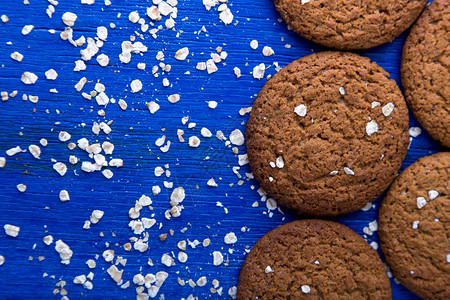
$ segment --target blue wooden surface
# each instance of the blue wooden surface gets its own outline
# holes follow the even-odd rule
[[[282,67],[307,54],[325,49],[297,36],[281,22],[271,0],[254,1],[232,0],[228,3],[238,24],[226,26],[219,22],[217,6],[207,12],[200,1],[179,1],[176,31],[161,29],[156,40],[147,33],[141,41],[150,49],[142,56],[133,54],[129,65],[119,62],[120,44],[141,27],[128,21],[128,14],[135,10],[149,22],[144,10],[151,5],[150,1],[113,1],[109,7],[99,0],[91,6],[81,5],[79,1],[60,1],[51,20],[46,14],[47,1],[30,0],[30,6],[18,1],[1,0],[0,13],[10,17],[9,23],[0,23],[0,91],[19,91],[18,96],[0,104],[0,156],[6,156],[5,150],[19,145],[24,149],[45,137],[50,144],[42,149],[41,160],[36,160],[28,153],[21,153],[7,159],[5,168],[0,169],[0,225],[13,224],[21,227],[20,235],[15,239],[0,233],[0,252],[7,260],[0,268],[0,297],[16,299],[47,299],[61,297],[52,295],[53,288],[60,279],[67,281],[68,297],[72,299],[135,298],[134,284],[122,291],[105,271],[110,265],[101,258],[101,254],[108,247],[128,260],[123,275],[124,281],[132,281],[133,275],[166,271],[170,275],[159,292],[167,299],[179,299],[192,294],[201,298],[227,298],[228,289],[236,285],[240,268],[245,258],[245,252],[266,232],[298,217],[286,208],[273,212],[272,218],[256,191],[257,185],[252,179],[241,186],[231,168],[238,165],[232,150],[216,138],[201,138],[201,145],[197,150],[177,141],[177,128],[185,130],[185,139],[192,135],[200,136],[200,128],[207,127],[214,133],[221,129],[227,137],[236,127],[244,131],[248,115],[241,117],[238,112],[241,107],[249,107],[266,80],[256,81],[250,74],[254,66],[263,62],[268,66],[276,61]],[[92,122],[114,120],[109,140],[116,146],[112,157],[124,159],[124,167],[114,170],[114,177],[108,181],[99,172],[88,174],[80,170],[81,165],[69,166],[68,155],[75,155],[82,160],[89,160],[86,153],[78,149],[70,151],[65,143],[58,141],[58,131],[65,130],[72,134],[72,143],[85,136],[90,142],[107,140],[105,133],[95,137],[91,130]],[[106,26],[109,31],[108,40],[99,52],[109,55],[110,65],[104,69],[93,59],[86,63],[87,71],[73,72],[74,61],[80,59],[79,50],[58,37],[64,26],[60,17],[66,10],[78,14],[73,36],[95,37],[97,26]],[[150,235],[149,250],[142,254],[136,251],[127,252],[122,247],[134,234],[128,227],[128,210],[143,193],[152,196],[154,211],[142,210],[141,217],[150,217],[153,212],[159,225],[147,231]],[[405,33],[392,43],[360,53],[371,58],[388,71],[400,85],[399,72],[402,46],[406,37]],[[105,118],[96,115],[100,108],[95,102],[84,99],[73,87],[83,75],[89,80],[83,91],[91,91],[98,80],[106,86],[106,94],[116,99],[126,99],[129,108],[123,112],[116,103],[107,105]],[[164,176],[158,178],[153,175],[154,167],[170,164],[171,177],[166,179],[187,190],[181,217],[167,221],[163,214],[169,207],[170,190],[163,187]],[[189,261],[168,268],[159,262],[163,253],[178,253],[177,244],[180,240],[201,240],[211,238],[211,246],[186,249]],[[444,150],[423,131],[412,143],[402,170],[420,157]],[[361,211],[334,219],[363,235],[363,228],[377,218],[378,199],[375,210]],[[195,69],[197,62],[206,61],[219,45],[229,54],[225,65],[218,64],[219,71],[211,75]],[[45,246],[41,240],[47,233],[66,242],[74,252],[70,265],[62,265],[53,245]],[[90,273],[85,263],[87,259],[95,259],[95,254],[100,254],[94,273],[93,290],[89,291],[72,283],[74,276]],[[158,50],[165,50],[165,63],[172,64],[172,72],[155,79],[151,74],[151,67],[157,64],[155,57]],[[106,211],[103,219],[89,230],[81,229],[94,208]],[[209,281],[203,288],[177,285],[177,277],[196,280],[205,275]],[[394,299],[413,299],[413,295],[400,285],[391,281]],[[162,153],[154,143],[163,133],[172,143],[169,153]],[[35,85],[24,85],[19,78],[24,71],[35,72],[39,78]],[[63,178],[52,169],[52,158],[66,163],[69,169]],[[212,251],[221,251],[230,264],[216,267],[212,264]],[[175,51],[182,47],[190,47],[189,61],[178,61],[173,58]],[[132,94],[129,85],[133,79],[140,79],[145,86],[140,93]],[[210,292],[212,279],[218,279],[223,290],[222,297]],[[145,102],[159,101],[161,108],[154,116],[148,112]],[[239,241],[234,245],[224,245],[223,238],[229,232],[235,232]],[[69,190],[71,200],[62,204],[57,195],[61,189]],[[44,74],[51,67],[60,74],[56,81],[46,80]],[[198,125],[190,130],[180,122],[185,115]],[[168,103],[167,96],[175,93],[181,94],[181,101],[175,104]],[[261,52],[265,45],[273,47],[275,56],[264,57]],[[21,34],[22,26],[33,23],[34,29],[27,37]],[[36,104],[21,99],[22,94],[40,96]],[[9,57],[16,50],[25,56],[20,64]],[[175,233],[164,242],[158,241],[158,236],[172,229]],[[161,195],[153,197],[150,190],[154,184],[162,187]],[[174,86],[165,89],[160,81],[166,76]],[[248,44],[253,39],[259,40],[259,48],[253,51]],[[236,79],[232,69],[237,66],[242,70],[242,78]],[[26,193],[19,193],[15,187],[20,183],[27,185]],[[214,177],[219,187],[207,187],[206,181]],[[213,100],[219,103],[215,110],[209,109],[206,102]],[[148,68],[144,71],[136,69],[137,62],[145,62]],[[238,170],[243,176],[250,171],[247,165]],[[218,200],[228,209],[228,214],[215,204]],[[195,34],[204,25],[209,33]],[[266,71],[266,75],[276,73],[273,66]],[[376,234],[367,238],[368,242],[377,241]],[[151,257],[156,265],[151,267],[146,263]],[[54,87],[60,92],[54,95],[48,91]],[[418,126],[416,120],[411,117],[410,126]],[[254,201],[261,203],[259,207],[251,208]],[[117,25],[115,29],[108,28],[111,21]],[[239,154],[245,153],[245,146],[240,146]],[[50,34],[47,29],[56,29],[56,34]],[[45,260],[38,262],[38,256],[45,256]],[[176,39],[176,33],[181,30],[182,34]],[[249,229],[241,233],[243,225]]]

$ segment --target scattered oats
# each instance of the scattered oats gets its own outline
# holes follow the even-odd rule
[[[371,108],[374,109],[372,108],[376,108],[376,107],[381,105],[381,103],[377,101],[373,101],[371,104]]]
[[[427,203],[426,199],[423,197],[417,197],[417,199],[416,200],[418,209],[422,209]]]
[[[9,236],[13,237],[17,237],[18,236],[20,231],[20,227],[8,224],[5,224],[4,227],[5,233]]]
[[[53,165],[53,169],[58,172],[61,176],[64,176],[67,171],[67,168],[65,164],[61,162],[58,162]]]
[[[77,18],[77,15],[73,13],[69,12],[65,12],[62,17],[62,22],[63,20],[64,24],[70,27],[74,26],[75,22]]]
[[[108,35],[108,31],[106,27],[102,26],[101,26],[97,28],[97,36],[100,40],[105,41],[106,41]]]
[[[235,145],[240,146],[244,144],[245,140],[243,133],[238,129],[236,129],[232,131],[229,138],[230,138],[230,142]]]
[[[77,72],[79,71],[86,70],[86,66],[83,60],[79,60],[75,61],[75,66],[73,70],[73,71]]]
[[[383,105],[382,111],[383,115],[387,117],[388,116],[392,113],[395,107],[393,103],[389,102],[389,103],[384,106]]]
[[[266,206],[269,210],[273,210],[277,209],[278,206],[276,201],[272,198],[268,198],[266,202]]]
[[[178,187],[174,189],[170,197],[170,205],[172,206],[176,206],[180,204],[185,198],[185,191],[183,187]]]
[[[52,244],[53,242],[53,237],[50,235],[48,235],[44,237],[43,240],[44,244],[46,244],[48,246]]]
[[[254,50],[256,50],[258,47],[258,41],[256,40],[252,40],[250,43],[250,47]]]
[[[22,33],[23,35],[27,35],[34,29],[34,25],[25,25],[22,29]]]
[[[70,200],[70,198],[69,194],[67,190],[61,190],[59,194],[59,198],[61,202],[65,202]]]
[[[177,103],[180,99],[180,95],[178,94],[173,94],[169,96],[168,97],[168,101],[171,103]]]
[[[355,175],[354,171],[347,167],[344,167],[344,170],[345,174],[350,175]]]
[[[8,93],[5,91],[4,91],[0,93],[2,100],[3,101],[7,101],[9,98]]]
[[[235,234],[233,233],[235,232],[229,232],[231,233],[227,233],[224,238],[224,242],[227,244],[233,244],[237,242],[237,238]]]
[[[178,259],[181,263],[185,263],[187,261],[188,257],[186,253],[182,251],[181,250],[178,254]]]
[[[16,52],[11,53],[10,57],[14,60],[15,60],[19,62],[21,62],[22,61],[24,56],[20,53],[16,51]]]
[[[21,183],[22,184],[19,184],[16,186],[18,190],[18,191],[22,192],[22,193],[26,191],[27,187],[27,186]]]
[[[153,101],[149,102],[146,105],[149,110],[151,114],[153,114],[159,110],[160,109],[160,105],[157,103]]]
[[[264,78],[265,70],[265,65],[266,64],[262,63],[253,68],[253,74],[252,72],[253,78],[260,80],[263,78]]]
[[[222,4],[219,8],[218,10],[221,11],[219,15],[220,20],[226,25],[228,25],[232,23],[234,17],[230,10],[227,6],[226,4]],[[220,8],[223,7],[222,9]]]
[[[431,201],[432,200],[433,200],[439,196],[439,192],[435,190],[430,190],[429,192],[428,190],[428,195]]]
[[[346,91],[344,87],[339,87],[339,92],[341,95],[345,95],[346,93]]]
[[[241,166],[245,165],[249,163],[248,159],[248,155],[246,154],[241,154],[243,155],[238,155],[238,164]]]
[[[34,158],[39,159],[40,159],[41,151],[40,147],[36,145],[29,145],[28,149],[30,153],[31,153]]]
[[[40,97],[36,96],[29,95],[29,98],[30,102],[35,103],[37,103],[39,98]]]
[[[21,77],[21,81],[25,84],[29,85],[33,84],[37,81],[38,77],[33,73],[29,72],[24,72]]]
[[[40,141],[40,144],[45,147],[47,146],[48,142],[46,139],[42,138]]]
[[[208,107],[212,109],[215,109],[216,108],[218,104],[217,101],[208,101]]]
[[[90,222],[93,224],[97,224],[101,219],[104,215],[104,211],[98,210],[94,210],[91,214],[90,218]],[[113,253],[114,255],[114,252]]]
[[[164,170],[162,167],[158,166],[156,167],[155,167],[154,171],[154,175],[157,177],[159,177],[163,175],[165,171]]]
[[[202,71],[206,70],[207,67],[205,62],[198,62],[196,66],[196,69]]]
[[[7,23],[9,20],[8,16],[4,15],[0,15],[2,16],[0,17],[2,21],[2,22]]]
[[[268,46],[264,46],[263,50],[262,52],[264,56],[269,57],[275,54],[274,50],[270,47]]]
[[[6,161],[5,157],[0,157],[0,168],[4,168],[5,164],[6,166]]]
[[[63,242],[62,240],[58,240],[57,242],[56,240],[55,250],[59,253],[61,261],[62,264],[66,264],[66,265],[70,264],[70,260],[73,254],[73,252],[68,245]]]
[[[310,293],[311,290],[309,285],[302,285],[301,288],[302,292],[306,294]],[[302,4],[309,2],[309,0],[302,0]]]
[[[161,191],[161,188],[158,186],[152,186],[152,192],[154,196],[158,195]]]
[[[87,45],[86,49],[80,51],[81,58],[85,61],[89,61],[90,60],[98,53],[99,49],[94,39],[90,38],[88,38],[87,41],[88,45]]]
[[[265,273],[268,274],[268,273],[272,273],[275,271],[269,266],[268,265],[265,269]]]
[[[162,258],[161,259],[161,263],[167,266],[168,267],[172,267],[170,266],[175,265],[174,259],[170,256],[167,254],[163,254]]]
[[[208,59],[206,63],[207,69],[207,73],[210,74],[214,73],[218,71],[218,69],[213,59],[209,59],[209,61]]]
[[[112,159],[111,161],[110,159],[109,166],[116,167],[118,168],[123,166],[123,160],[121,159]]]
[[[108,56],[104,54],[99,54],[101,55],[98,55],[96,59],[99,65],[103,67],[104,67],[108,66],[109,62],[109,58]]]
[[[206,276],[203,276],[199,278],[196,283],[197,283],[197,286],[202,287],[206,285],[207,281],[207,280]]]
[[[131,85],[131,91],[132,93],[136,93],[140,91],[141,91],[143,86],[141,81],[138,79],[136,79],[132,81],[130,87]]]
[[[21,152],[23,152],[26,150],[23,150],[19,147],[21,146],[16,146],[16,147],[8,149],[6,152],[6,153],[8,156],[12,156]]]
[[[78,275],[80,276],[76,276],[73,281],[76,284],[84,284],[86,281],[87,280],[86,275]]]
[[[207,181],[207,185],[212,187],[216,187],[218,186],[214,179],[215,178],[212,178]]]
[[[213,264],[214,266],[218,266],[222,264],[223,260],[223,256],[221,252],[217,251],[214,251],[213,254]]]
[[[78,162],[78,157],[74,156],[76,155],[72,155],[70,156],[69,157],[69,161],[72,165],[76,165]]]
[[[366,133],[370,136],[374,133],[378,132],[378,125],[375,121],[371,121],[367,123],[366,128]]]
[[[232,298],[230,299],[236,299],[237,289],[237,287],[235,286],[231,287],[230,287],[228,291],[228,295]]]
[[[115,255],[114,250],[105,250],[102,255],[106,262],[111,262],[114,258]]]
[[[189,54],[189,49],[187,47],[183,47],[185,48],[182,48],[177,51],[176,51],[175,55],[175,59],[179,60],[180,61],[184,61],[187,57]]]
[[[119,271],[119,270],[114,264],[107,269],[107,272],[114,281],[119,285],[120,285],[123,283],[122,276],[123,271]]]
[[[200,143],[200,139],[196,136],[193,136],[189,137],[189,143],[188,141],[189,146],[195,148],[199,147]]]
[[[212,137],[212,134],[210,130],[204,127],[201,130],[201,134],[202,136],[207,138]]]
[[[84,78],[81,78],[75,86],[74,86],[77,91],[80,92],[83,88],[87,81],[86,77],[82,77]]]
[[[411,137],[415,138],[421,134],[421,128],[417,127],[410,127],[409,129],[409,133]]]
[[[65,131],[61,131],[58,136],[59,140],[63,142],[65,142],[71,139],[71,135],[67,132]]]
[[[102,143],[102,148],[105,153],[105,154],[110,155],[113,153],[114,149],[114,145],[111,143],[107,141],[106,141]]]
[[[303,104],[302,104],[298,105],[298,106],[294,108],[294,112],[298,115],[302,117],[306,116],[307,112],[307,107]]]
[[[414,221],[412,225],[413,230],[414,229],[418,229],[419,221]]]
[[[49,70],[45,72],[46,79],[51,80],[55,80],[58,76],[57,72],[53,69],[49,69]]]
[[[234,68],[233,70],[236,77],[239,78],[241,77],[241,71],[238,67],[234,67]]]
[[[103,122],[101,122],[99,126],[102,131],[106,134],[109,134],[112,130],[109,125]]]
[[[449,263],[450,263],[450,254],[447,254],[446,258],[446,262]]]

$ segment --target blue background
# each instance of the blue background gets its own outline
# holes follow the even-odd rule
[[[31,5],[23,5],[21,1],[1,0],[0,15],[5,14],[11,19],[7,24],[0,22],[0,91],[19,91],[18,96],[0,104],[0,155],[7,158],[6,168],[0,169],[0,225],[13,224],[21,227],[19,238],[12,238],[0,233],[0,254],[6,257],[6,263],[0,267],[0,297],[5,298],[54,298],[52,291],[57,280],[67,280],[68,298],[135,298],[133,283],[128,289],[121,290],[105,271],[111,265],[100,258],[107,241],[116,254],[128,259],[123,275],[124,283],[142,270],[143,275],[167,270],[169,277],[159,291],[168,299],[178,299],[192,294],[201,298],[227,298],[227,289],[236,285],[240,268],[245,258],[245,253],[265,232],[299,217],[284,207],[269,217],[268,210],[256,191],[258,185],[253,179],[240,186],[232,168],[237,165],[237,158],[225,144],[214,137],[208,139],[200,136],[200,129],[205,126],[214,133],[221,129],[227,137],[236,127],[244,132],[248,115],[239,116],[239,108],[250,106],[266,80],[256,81],[250,73],[255,66],[263,62],[267,66],[276,61],[282,67],[303,56],[326,49],[297,36],[281,21],[271,0],[252,1],[231,0],[228,4],[238,24],[226,26],[219,22],[217,6],[206,12],[200,0],[179,2],[175,31],[164,29],[158,32],[156,41],[146,32],[142,41],[150,50],[142,56],[134,53],[128,65],[119,62],[120,44],[141,27],[128,21],[128,14],[135,10],[149,23],[144,11],[151,5],[150,1],[114,1],[110,7],[98,0],[91,6],[81,5],[79,1],[60,1],[51,20],[45,12],[49,2],[30,0]],[[124,159],[124,168],[112,169],[114,177],[109,181],[99,172],[89,174],[80,170],[81,162],[72,167],[68,162],[69,155],[75,155],[82,160],[89,160],[86,153],[78,148],[72,151],[57,136],[62,129],[72,134],[72,143],[85,136],[91,143],[108,139],[116,146],[112,157]],[[73,72],[74,61],[80,59],[79,49],[60,39],[58,34],[65,29],[60,17],[68,10],[79,15],[74,27],[74,40],[82,35],[95,38],[97,26],[106,26],[109,32],[107,41],[99,52],[109,55],[110,63],[106,68],[100,67],[94,58],[87,63],[87,71]],[[149,231],[150,239],[148,252],[125,251],[122,246],[134,234],[128,227],[128,211],[143,193],[152,197],[154,210],[143,209],[140,216],[150,218],[153,212],[158,223]],[[406,32],[392,43],[359,53],[371,58],[390,73],[400,86],[399,77],[402,47],[406,36]],[[95,102],[84,99],[73,87],[83,75],[89,80],[83,91],[90,92],[98,80],[106,86],[106,94],[116,99],[126,99],[129,108],[123,112],[117,104],[108,104],[105,118],[96,115],[100,107]],[[165,179],[185,188],[186,196],[181,217],[167,221],[163,213],[168,209],[171,191],[163,187],[164,176],[158,178],[153,175],[154,167],[170,164],[171,178]],[[211,238],[211,246],[186,249],[189,260],[169,268],[159,263],[163,253],[178,252],[177,241]],[[420,157],[444,150],[424,131],[413,141],[402,170]],[[360,211],[334,219],[348,226],[362,235],[364,227],[377,218],[378,200],[375,208],[365,212]],[[219,45],[228,53],[225,66],[220,63],[218,72],[210,75],[195,69],[197,62],[205,62]],[[70,265],[62,265],[54,247],[44,245],[42,239],[47,233],[66,242],[74,252]],[[94,288],[91,292],[71,282],[75,276],[90,273],[85,260],[94,258],[100,254],[94,273]],[[41,160],[36,160],[28,152],[6,157],[5,150],[20,145],[24,150],[31,144],[39,144],[40,138],[46,138],[50,144],[42,149]],[[172,65],[172,72],[154,79],[150,67],[159,63],[154,57],[160,49],[165,53],[164,63]],[[195,149],[177,141],[177,128],[185,130],[184,139],[194,134],[201,138],[201,146]],[[91,130],[92,123],[113,120],[111,134],[95,136]],[[88,230],[81,229],[94,208],[106,211],[103,219]],[[177,277],[196,280],[205,275],[209,282],[203,287],[178,286]],[[400,285],[391,281],[394,299],[414,299],[413,295]],[[154,141],[163,134],[173,143],[168,153],[161,153]],[[35,85],[24,85],[19,78],[24,71],[34,72],[39,78]],[[51,158],[67,163],[68,171],[63,178],[53,170]],[[212,265],[212,251],[221,251],[230,264],[216,267]],[[190,47],[189,61],[178,61],[173,58],[175,51],[182,47]],[[135,79],[140,79],[145,86],[140,93],[132,94],[128,85]],[[233,231],[239,240],[234,246],[223,243],[224,234]],[[218,279],[224,295],[210,294],[212,279]],[[144,104],[156,100],[162,108],[152,116]],[[71,200],[65,203],[59,201],[58,194],[61,189],[69,190]],[[46,80],[44,74],[51,67],[60,75],[55,81]],[[198,125],[190,130],[180,122],[185,115]],[[175,93],[182,95],[179,103],[173,105],[167,101],[167,96]],[[265,45],[273,47],[275,56],[264,57],[261,50]],[[27,37],[21,34],[22,26],[33,23],[34,29]],[[36,104],[21,99],[23,94],[40,96]],[[9,57],[16,50],[25,56],[20,64]],[[175,233],[164,242],[158,241],[158,235],[168,233],[171,228]],[[154,197],[151,192],[152,185],[161,185],[162,193]],[[174,86],[169,88],[162,86],[162,77],[167,77]],[[254,39],[259,40],[259,48],[253,51],[248,44]],[[233,72],[235,65],[241,69],[243,76],[237,80]],[[26,193],[19,193],[15,187],[20,183],[27,185]],[[219,187],[207,187],[206,181],[214,177]],[[215,110],[209,109],[206,100],[220,103]],[[136,68],[138,61],[148,64],[145,72]],[[247,164],[238,171],[244,176],[250,170]],[[228,214],[215,204],[218,200],[228,209]],[[208,33],[195,34],[204,25]],[[147,266],[147,259],[152,258],[156,266]],[[265,75],[276,73],[273,64]],[[376,234],[367,238],[369,242],[377,241]],[[50,88],[57,88],[59,94],[49,93]],[[419,126],[411,116],[410,126]],[[256,200],[261,205],[257,208],[250,207]],[[245,146],[241,146],[238,154],[245,154]],[[108,28],[111,21],[117,25],[115,29]],[[37,256],[46,256],[44,261],[38,262]],[[56,29],[56,34],[50,34],[47,29]],[[247,226],[249,231],[241,232],[242,226]]]

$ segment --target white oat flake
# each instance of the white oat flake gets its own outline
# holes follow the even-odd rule
[[[344,167],[344,170],[345,174],[350,175],[355,175],[354,171],[347,167]]]
[[[33,84],[37,81],[38,77],[38,76],[33,73],[29,72],[24,72],[21,77],[21,81],[25,84],[29,85]]]
[[[7,235],[12,237],[16,237],[18,236],[20,231],[20,227],[9,224],[5,224],[4,226],[4,230]]]
[[[382,107],[382,112],[384,116],[388,117],[393,111],[395,107],[393,103],[389,102],[389,103]]]
[[[375,133],[378,132],[378,125],[375,121],[371,121],[367,123],[366,128],[366,133],[370,136]]]
[[[175,59],[179,60],[180,61],[184,61],[187,57],[189,54],[189,49],[186,47],[179,49],[175,54]]]
[[[416,200],[418,209],[422,209],[425,205],[426,207],[427,202],[425,198],[423,197],[417,197],[417,199]]]
[[[298,115],[302,117],[306,116],[307,112],[307,108],[306,105],[302,104],[299,105],[294,108],[294,112]]]

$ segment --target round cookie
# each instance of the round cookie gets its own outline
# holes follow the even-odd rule
[[[409,143],[408,126],[408,113],[405,101],[395,81],[388,78],[389,74],[369,59],[352,53],[332,52],[322,52],[304,57],[288,65],[267,82],[259,94],[252,108],[246,131],[247,149],[250,166],[256,179],[267,193],[280,203],[294,209],[299,213],[317,216],[331,216],[355,211],[376,198],[390,185],[399,169],[406,154]]]
[[[338,0],[274,0],[275,6],[284,20],[300,35],[308,39],[325,46],[344,50],[357,49],[368,49],[392,41],[412,24],[425,6],[428,0],[398,0],[394,1],[384,0],[350,0],[346,1]]]
[[[449,240],[450,230],[450,152],[444,152],[421,158],[402,172],[393,183],[381,205],[379,213],[379,235],[381,249],[394,276],[407,288],[424,299],[450,299],[450,244]]]
[[[259,299],[391,299],[391,292],[390,283],[384,266],[377,253],[363,238],[346,226],[334,222],[322,220],[301,220],[283,225],[266,234],[256,243],[247,257],[240,273],[237,294],[237,300]]]
[[[450,72],[450,4],[448,0],[434,0],[425,10],[412,28],[403,49],[402,64],[401,71],[405,97],[413,113],[418,120],[434,139],[439,140],[445,147],[450,147],[450,88],[449,84]]]

